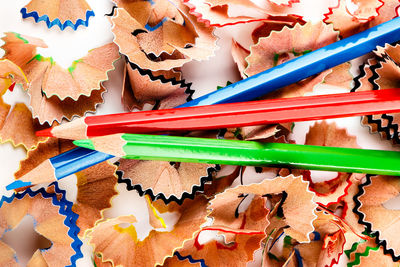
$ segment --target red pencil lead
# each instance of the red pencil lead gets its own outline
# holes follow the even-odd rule
[[[36,131],[36,136],[54,137],[52,133],[51,132],[52,128],[47,128],[49,129],[39,130],[41,131]]]

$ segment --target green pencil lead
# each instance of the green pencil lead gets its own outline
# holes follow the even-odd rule
[[[76,140],[72,142],[77,146],[83,147],[88,149],[95,150],[95,147],[92,141],[93,140],[88,139],[85,139],[81,140]]]

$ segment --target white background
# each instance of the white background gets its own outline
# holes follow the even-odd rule
[[[69,27],[62,31],[56,26],[48,29],[44,22],[36,24],[32,18],[23,20],[19,11],[30,0],[20,0],[12,1],[0,0],[0,33],[10,31],[41,38],[46,42],[49,48],[43,49],[39,48],[38,52],[44,56],[50,56],[63,67],[67,68],[73,61],[86,55],[88,50],[112,41],[111,26],[104,14],[111,12],[112,2],[105,0],[87,0],[97,16],[90,18],[88,28],[80,26],[76,32]],[[249,44],[249,35],[255,24],[249,24],[218,29],[215,34],[222,38],[218,41],[219,49],[215,56],[206,62],[192,62],[185,65],[183,71],[186,82],[193,82],[192,89],[197,90],[193,98],[214,90],[217,85],[225,85],[228,80],[233,82],[238,80],[238,74],[230,54],[231,37],[239,40],[244,44]],[[149,231],[147,210],[144,198],[140,198],[134,191],[127,192],[122,184],[117,187],[121,195],[113,199],[113,208],[105,212],[107,217],[111,217],[129,214],[134,214],[138,220],[138,233],[140,238],[144,238]],[[0,193],[8,196],[12,193],[5,190],[5,186],[14,180],[13,173],[19,168],[19,161],[25,158],[25,151],[21,148],[13,148],[10,143],[0,144]],[[360,146],[364,148],[394,150],[389,141],[381,140],[378,135],[371,135],[367,128],[361,126],[359,117],[348,118],[335,120],[339,126],[348,129],[349,134],[356,135]],[[105,103],[99,107],[97,114],[123,112],[120,100],[120,90],[122,82],[121,61],[117,65],[117,69],[111,73],[111,78],[105,85],[108,91],[105,95]],[[32,222],[27,219],[23,223],[19,232],[7,237],[7,242],[16,250],[22,263],[29,259],[35,247],[33,240]],[[324,1],[302,0],[309,5],[303,11],[306,17],[316,21],[322,19],[322,12],[326,12],[326,8],[322,6]],[[13,93],[7,92],[3,99],[11,105],[17,101],[29,104],[29,97],[17,86]],[[61,181],[60,186],[67,190],[67,198],[73,202],[76,197],[76,179],[74,175]],[[304,139],[309,127],[314,122],[296,123],[292,138],[299,143],[304,143]],[[78,266],[91,266],[91,249],[88,245],[84,245],[85,258],[78,261]],[[346,89],[320,86],[313,94],[346,92]],[[313,172],[313,179],[329,179],[335,177],[335,173],[329,173]],[[341,266],[345,257],[342,256]],[[0,56],[4,55],[1,50]],[[0,41],[0,45],[4,42]]]

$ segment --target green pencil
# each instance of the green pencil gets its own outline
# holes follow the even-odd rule
[[[75,145],[103,152],[128,159],[205,163],[234,165],[251,166],[269,166],[332,171],[365,173],[387,175],[400,175],[400,152],[392,151],[359,149],[303,145],[275,143],[262,143],[250,141],[227,140],[156,135],[128,134],[115,134],[96,138],[73,141]]]

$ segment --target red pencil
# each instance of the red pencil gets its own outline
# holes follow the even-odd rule
[[[81,139],[118,133],[149,133],[175,131],[198,130],[238,127],[258,125],[324,119],[375,114],[400,112],[400,89],[387,89],[381,90],[301,97],[247,102],[183,108],[137,112],[92,116],[75,120],[55,127],[37,132],[37,136],[50,136],[68,139]]]

